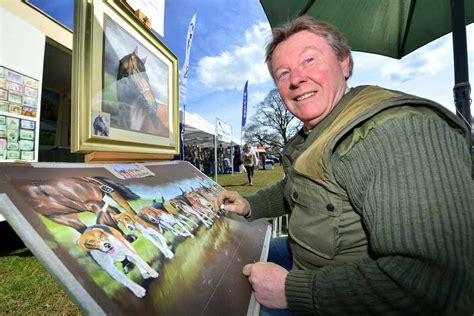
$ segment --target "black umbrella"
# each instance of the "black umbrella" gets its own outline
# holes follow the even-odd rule
[[[326,21],[336,26],[340,31],[344,33],[352,49],[356,51],[375,53],[399,59],[420,47],[450,32],[453,32],[453,45],[455,74],[454,99],[458,116],[471,128],[470,95],[470,89],[468,73],[466,30],[465,26],[474,22],[474,0],[418,0],[272,0],[260,0],[271,26],[275,27],[301,15],[309,15],[319,20]]]

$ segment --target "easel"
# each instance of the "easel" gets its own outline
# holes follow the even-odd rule
[[[174,155],[170,154],[156,154],[138,153],[116,152],[91,152],[84,155],[84,162],[89,163],[94,163],[101,162],[105,163],[110,162],[140,162],[162,160],[170,160],[174,158]],[[137,17],[139,21],[151,30],[152,21],[140,10],[135,10],[128,4],[127,0],[119,0],[119,2],[123,7],[127,9]]]

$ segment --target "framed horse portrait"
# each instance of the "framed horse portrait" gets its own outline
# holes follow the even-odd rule
[[[72,100],[71,131],[71,148],[73,152],[107,151],[164,154],[177,154],[179,150],[178,70],[178,62],[176,57],[120,0],[75,1],[75,26],[73,44]]]

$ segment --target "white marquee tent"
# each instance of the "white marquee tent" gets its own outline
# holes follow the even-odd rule
[[[215,128],[215,124],[209,122],[199,115],[187,112],[180,111],[181,117],[181,122],[185,121],[184,122],[184,145],[200,145],[204,148],[210,148],[214,147]],[[233,145],[241,145],[240,139],[237,139],[234,135],[232,142]]]

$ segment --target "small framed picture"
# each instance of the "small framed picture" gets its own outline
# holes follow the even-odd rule
[[[20,150],[19,149],[19,143],[17,142],[8,142],[7,145],[7,150],[14,151]]]
[[[24,80],[24,76],[12,70],[8,69],[6,69],[6,80],[11,81],[13,81],[19,84],[23,85]]]
[[[5,157],[9,160],[16,160],[20,159],[20,152],[16,150],[7,150],[7,157]]]
[[[23,129],[27,129],[34,130],[35,128],[35,121],[27,120],[22,119],[21,122],[21,128]]]
[[[8,107],[9,103],[6,101],[0,101],[0,111],[6,112],[8,111]]]
[[[18,142],[19,138],[19,130],[17,129],[7,129],[7,140],[9,143],[12,142]]]
[[[38,89],[38,80],[33,79],[25,76],[24,79],[24,84],[27,88],[28,87],[35,89]]]
[[[4,89],[0,89],[0,100],[8,100],[8,91]]]
[[[23,103],[22,103],[24,106],[35,107],[36,109],[37,105],[37,100],[38,99],[27,96],[23,96]]]
[[[6,90],[7,90],[14,93],[19,94],[23,94],[23,87],[22,85],[12,81],[6,81]]]
[[[19,149],[21,150],[30,151],[34,149],[34,141],[28,140],[20,140],[19,143]]]
[[[21,160],[34,160],[34,151],[21,151]]]
[[[30,140],[34,140],[35,139],[35,135],[34,130],[24,129],[20,129],[20,139]]]
[[[16,114],[22,114],[22,108],[19,104],[13,103],[9,103],[8,110],[8,112]]]
[[[38,90],[33,88],[31,88],[27,86],[25,86],[24,89],[24,94],[29,97],[36,98],[38,98]]]
[[[19,119],[17,118],[10,117],[6,117],[6,125],[7,129],[19,129]]]
[[[6,138],[6,134],[7,128],[6,130],[6,125],[2,124],[0,124],[0,138]]]
[[[26,107],[28,106],[25,106],[21,107],[21,114],[25,116],[34,117],[36,117],[37,112],[36,108]]]
[[[92,135],[96,137],[109,137],[110,135],[110,115],[109,113],[101,112],[96,112],[92,112],[93,117],[92,124]]]
[[[8,101],[16,103],[21,105],[22,101],[22,95],[17,94],[10,92],[8,94]]]

